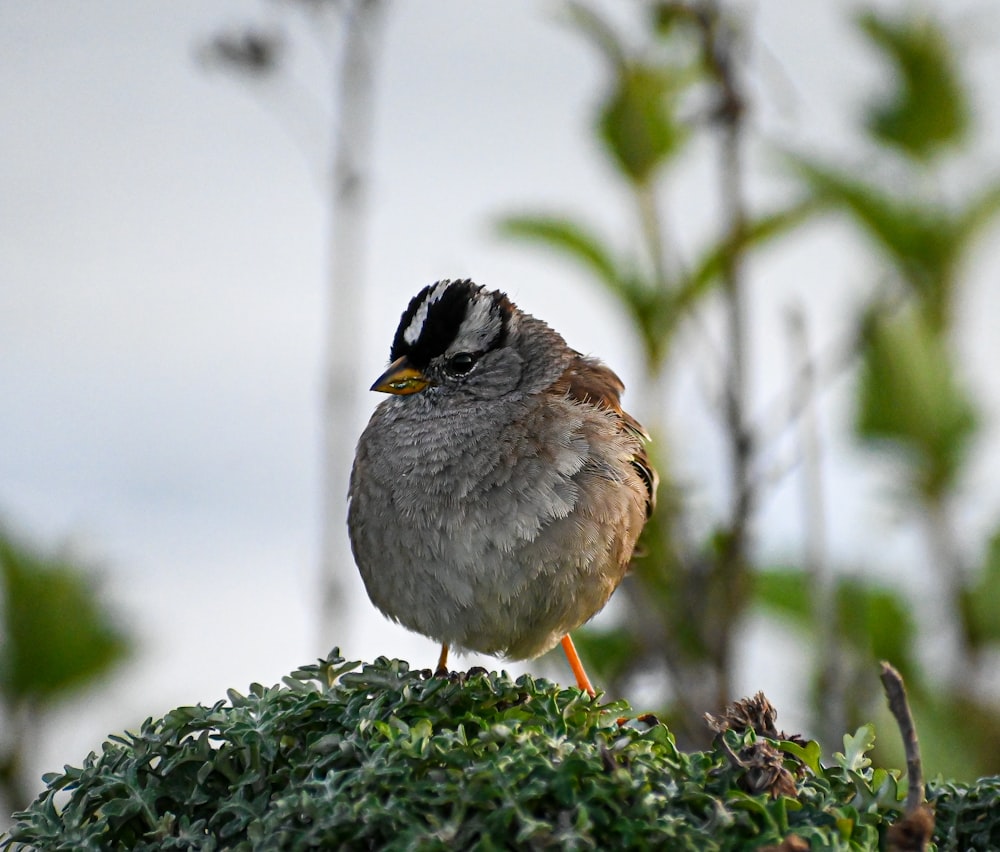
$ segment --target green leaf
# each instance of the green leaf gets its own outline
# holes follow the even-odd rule
[[[875,726],[869,723],[858,728],[854,735],[845,734],[843,738],[844,744],[844,753],[838,752],[834,754],[835,761],[843,768],[849,771],[858,772],[871,766],[871,760],[867,755],[875,746]]]
[[[965,87],[961,80],[954,53],[939,25],[927,16],[910,15],[891,20],[866,11],[857,22],[871,42],[894,65],[895,87],[886,97],[870,106],[865,126],[875,139],[898,149],[913,159],[926,161],[944,147],[959,145],[967,136],[970,123],[970,109]]]
[[[10,705],[32,702],[45,703],[102,675],[124,658],[128,650],[128,640],[103,608],[88,578],[81,570],[64,559],[42,556],[0,534],[0,573],[4,643],[0,651],[0,689]]]
[[[629,180],[640,186],[648,184],[660,166],[680,150],[688,135],[686,128],[680,124],[675,115],[678,97],[686,82],[675,70],[634,61],[619,66],[611,92],[600,107],[598,123],[599,134],[610,157]]]
[[[638,330],[648,364],[654,368],[659,365],[670,344],[677,317],[670,294],[653,286],[636,272],[634,265],[615,257],[614,253],[597,234],[583,224],[561,217],[521,215],[508,217],[497,223],[501,235],[518,239],[529,240],[551,249],[575,262],[592,275],[615,297],[631,318]]]
[[[815,200],[809,199],[751,220],[747,225],[744,233],[735,245],[727,238],[708,248],[693,267],[690,274],[679,289],[674,299],[675,307],[679,312],[689,310],[704,296],[719,279],[724,271],[727,259],[733,254],[766,244],[801,224],[816,211],[817,207]]]
[[[885,256],[895,269],[901,280],[909,285],[921,302],[926,314],[939,326],[944,326],[952,296],[953,283],[962,244],[955,239],[955,223],[947,209],[931,203],[898,198],[849,174],[803,159],[793,160],[793,166],[809,188],[816,203],[844,210],[859,228]]]
[[[612,24],[588,5],[574,1],[567,6],[570,21],[598,50],[610,70],[611,78],[609,89],[598,110],[598,133],[606,152],[618,168],[632,183],[641,186],[649,183],[657,169],[680,150],[689,133],[676,116],[679,96],[697,76],[692,70],[665,62],[656,64],[637,58]]]
[[[943,337],[931,329],[921,313],[909,312],[895,317],[874,316],[869,320],[860,381],[857,432],[865,440],[887,443],[900,449],[911,468],[914,487],[924,497],[938,497],[954,485],[977,425],[977,415],[973,403],[957,378],[952,356]]]
[[[855,810],[846,807],[841,814],[836,816],[835,823],[842,839],[846,841],[850,839],[855,829],[857,816]]]
[[[804,159],[792,159],[793,167],[809,188],[813,204],[842,209],[884,256],[919,300],[922,311],[933,327],[943,329],[949,325],[956,282],[965,255],[972,243],[1000,212],[1000,181],[992,180],[962,208],[953,210],[934,202],[895,196],[850,174]]]
[[[536,242],[577,262],[614,291],[621,287],[621,282],[630,276],[624,265],[615,258],[613,252],[600,237],[587,226],[566,218],[540,215],[516,215],[503,218],[497,224],[498,231],[504,237]]]
[[[810,740],[803,746],[793,741],[780,741],[781,750],[793,756],[812,771],[814,775],[821,776],[823,771],[821,763],[822,751],[820,744],[816,741]]]
[[[986,186],[984,190],[970,200],[966,207],[955,216],[952,228],[953,239],[956,245],[956,253],[967,249],[973,241],[996,217],[1000,210],[1000,181],[993,181]]]
[[[770,569],[756,572],[753,576],[753,589],[756,602],[766,609],[789,619],[802,629],[812,628],[813,613],[807,575],[804,571],[796,569]]]
[[[837,634],[846,646],[870,660],[891,659],[904,675],[914,675],[915,667],[912,652],[915,630],[907,602],[897,591],[851,577],[839,577],[836,582],[837,620]],[[814,637],[819,627],[815,622],[816,615],[809,576],[803,571],[792,569],[771,569],[757,572],[753,578],[755,601],[766,610],[789,620],[796,626]]]
[[[568,2],[565,7],[570,23],[595,46],[605,59],[612,65],[621,65],[626,62],[627,54],[626,46],[609,22],[588,5],[580,2]]]
[[[890,659],[905,677],[916,679],[917,673],[913,652],[916,630],[906,598],[897,590],[851,578],[840,581],[837,590],[838,618],[838,632],[848,643],[873,660]]]

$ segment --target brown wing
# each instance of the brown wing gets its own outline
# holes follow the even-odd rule
[[[647,489],[646,510],[647,519],[655,508],[658,475],[650,462],[643,443],[649,440],[649,435],[638,421],[622,409],[620,399],[624,384],[614,371],[596,359],[574,352],[575,356],[554,387],[564,392],[571,398],[580,402],[586,402],[613,412],[619,417],[622,429],[640,438],[640,447],[631,461]]]

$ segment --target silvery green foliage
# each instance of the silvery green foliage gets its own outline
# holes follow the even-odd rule
[[[179,708],[123,737],[113,737],[81,766],[46,776],[47,789],[18,820],[3,845],[8,850],[239,850],[335,848],[423,849],[650,848],[733,851],[798,835],[818,849],[874,849],[900,809],[896,774],[868,765],[873,732],[869,725],[845,740],[845,750],[823,766],[818,744],[770,741],[728,730],[710,751],[681,753],[667,728],[653,717],[636,717],[624,701],[604,705],[544,680],[478,671],[442,677],[410,670],[405,662],[381,658],[370,664],[347,663],[336,651],[325,662],[296,671],[279,687],[252,686],[246,697],[234,692],[216,705]],[[943,848],[982,848],[969,842],[996,843],[982,817],[997,800],[995,784],[977,798],[966,788],[942,787],[934,791]],[[785,794],[776,787],[754,790],[742,756],[762,743],[775,755]],[[978,809],[966,819],[963,808]]]

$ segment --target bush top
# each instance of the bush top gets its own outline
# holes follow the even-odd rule
[[[278,687],[251,686],[248,696],[234,692],[213,706],[181,707],[123,737],[114,736],[78,767],[44,777],[48,787],[17,821],[2,847],[14,850],[240,850],[336,848],[421,849],[649,848],[728,850],[776,844],[793,834],[815,848],[874,849],[901,806],[896,773],[870,767],[866,754],[874,739],[869,725],[850,738],[829,768],[820,765],[818,744],[768,738],[732,727],[719,734],[711,751],[679,752],[669,731],[652,716],[635,717],[625,702],[602,704],[580,692],[525,675],[517,679],[479,669],[443,677],[409,669],[404,661],[380,658],[371,664],[348,663],[335,650],[327,660],[295,671]]]

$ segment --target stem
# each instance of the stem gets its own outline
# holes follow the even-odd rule
[[[345,574],[353,563],[345,534],[346,495],[355,438],[353,416],[358,409],[361,338],[359,316],[364,293],[368,158],[371,150],[374,54],[384,7],[382,0],[355,0],[344,7],[343,52],[336,87],[337,94],[336,127],[334,131],[330,195],[329,266],[323,424],[323,483],[321,515],[320,595],[320,640],[326,648],[332,636],[346,634],[349,610]]]
[[[665,292],[669,286],[662,222],[654,184],[648,181],[637,186],[635,190],[643,236],[649,256],[657,289]],[[660,365],[650,365],[651,369]]]
[[[726,27],[717,2],[705,2],[698,8],[695,16],[702,33],[704,63],[715,84],[718,101],[716,115],[720,131],[720,193],[725,224],[727,249],[724,254],[722,278],[728,355],[725,371],[724,410],[733,491],[726,543],[719,561],[720,581],[725,608],[715,645],[719,677],[719,707],[728,702],[731,682],[731,640],[737,614],[743,606],[750,517],[757,501],[752,474],[754,443],[746,415],[747,381],[747,326],[743,262],[747,217],[743,183],[743,146],[745,103],[733,61],[734,49],[733,32]]]
[[[921,807],[926,799],[922,771],[921,755],[914,722],[907,698],[904,683],[898,671],[887,662],[882,661],[880,678],[887,697],[890,710],[897,722],[904,746],[907,768],[908,790],[905,808],[909,814]]]
[[[949,674],[952,690],[959,694],[965,694],[973,681],[974,653],[964,613],[963,599],[965,591],[963,566],[945,494],[925,497],[926,526],[931,558],[937,568],[949,625],[953,632],[955,658],[949,668]]]
[[[793,345],[792,362],[801,370],[802,402],[799,430],[802,471],[802,500],[805,534],[804,561],[812,592],[812,616],[817,638],[817,657],[821,699],[818,704],[820,741],[834,743],[846,726],[835,581],[826,556],[826,515],[822,477],[820,435],[816,415],[817,383],[815,361],[811,356],[804,313],[797,308],[789,317],[789,327]]]

